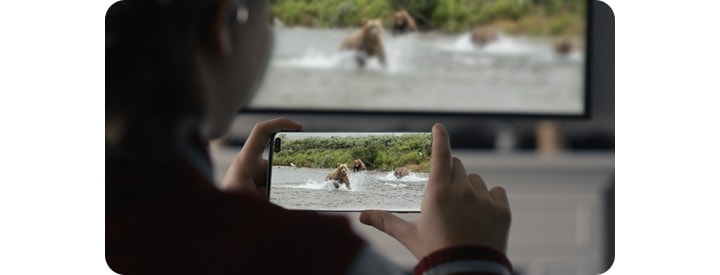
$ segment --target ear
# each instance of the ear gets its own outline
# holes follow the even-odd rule
[[[230,27],[228,24],[228,18],[232,4],[230,0],[220,1],[213,13],[211,20],[210,29],[208,30],[210,37],[210,47],[213,52],[223,56],[231,55],[232,51],[232,45],[230,37]]]
[[[341,164],[339,163],[337,163],[336,168],[341,166]]]
[[[368,23],[368,19],[364,18],[363,18],[361,22],[362,24],[362,26],[364,26]]]

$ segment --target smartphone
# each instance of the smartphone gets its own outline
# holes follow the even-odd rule
[[[267,192],[269,201],[288,209],[324,211],[358,211],[376,209],[394,212],[419,212],[422,199],[429,175],[432,140],[430,132],[294,132],[279,132],[273,135],[268,157],[269,163]]]

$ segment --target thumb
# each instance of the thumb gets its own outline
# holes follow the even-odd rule
[[[386,211],[369,210],[367,211],[363,211],[360,216],[360,221],[364,224],[372,226],[396,239],[413,253],[418,249],[421,242],[419,242],[417,228],[415,224],[404,220]]]

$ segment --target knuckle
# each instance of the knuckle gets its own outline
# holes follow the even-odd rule
[[[442,187],[440,188],[434,188],[431,193],[430,191],[427,195],[428,199],[429,199],[434,202],[441,202],[446,201],[449,194],[447,188]]]
[[[486,198],[481,198],[479,201],[480,207],[483,209],[488,209],[491,211],[492,211],[492,209],[496,208],[492,201]],[[491,213],[493,212],[489,212]]]
[[[382,216],[378,215],[374,215],[372,218],[372,222],[373,226],[377,228],[379,230],[385,232],[385,220]]]
[[[477,199],[477,195],[475,191],[469,186],[464,186],[460,192],[460,195],[463,200],[470,200]]]
[[[251,136],[253,133],[256,134],[262,131],[263,127],[263,122],[259,122],[261,123],[256,123],[253,127],[251,131]]]
[[[472,173],[468,175],[468,179],[473,182],[484,183],[484,181],[482,177],[478,174],[476,173]]]
[[[512,215],[510,209],[505,207],[496,207],[497,211],[496,212],[497,217],[502,221],[509,224],[510,223],[512,219]]]
[[[255,125],[254,130],[263,131],[267,129],[270,124],[270,122],[268,121],[263,121],[265,122],[260,122],[256,124]]]
[[[506,197],[506,191],[503,187],[499,186],[496,186],[489,190],[497,195],[500,195],[504,197]]]

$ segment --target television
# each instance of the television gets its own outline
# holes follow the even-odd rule
[[[459,117],[476,116],[587,117],[589,112],[588,80],[589,66],[586,58],[589,46],[590,3],[585,0],[566,0],[542,2],[518,0],[468,1],[451,0],[443,1],[334,0],[328,1],[311,1],[273,0],[271,4],[271,19],[274,36],[274,48],[261,91],[242,109],[243,113],[276,114],[337,114],[454,116]]]

